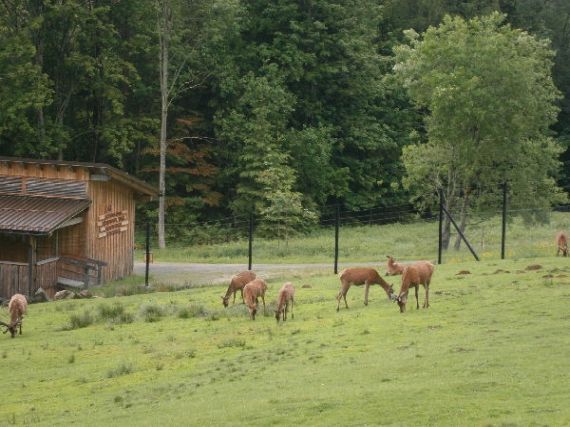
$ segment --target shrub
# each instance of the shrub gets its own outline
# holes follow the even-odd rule
[[[86,327],[92,324],[94,321],[93,317],[90,311],[86,310],[80,314],[75,313],[70,316],[69,323],[69,329],[74,330],[72,329],[77,329]]]
[[[188,306],[183,307],[178,310],[178,317],[184,319],[199,317],[203,317],[207,316],[207,311],[205,307],[200,304],[192,303]]]
[[[121,324],[122,323],[132,323],[134,319],[132,314],[125,311],[125,309],[123,305],[119,303],[116,303],[110,306],[105,304],[98,307],[98,312],[100,320],[107,320],[113,323]]]
[[[133,372],[133,367],[131,363],[126,362],[122,362],[120,365],[115,368],[111,369],[107,372],[107,377],[109,378],[113,378],[125,375],[127,375]]]
[[[143,320],[147,322],[155,322],[160,320],[164,316],[164,312],[163,308],[158,305],[154,304],[146,304],[140,307],[139,313]]]
[[[242,339],[241,339],[234,338],[223,341],[222,343],[218,344],[218,348],[226,348],[237,347],[241,348],[245,347],[246,342]]]

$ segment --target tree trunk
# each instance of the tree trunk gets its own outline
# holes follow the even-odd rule
[[[442,249],[446,251],[449,247],[450,239],[450,228],[451,224],[450,220],[448,216],[444,214],[444,218],[442,230]]]
[[[468,214],[468,210],[469,196],[470,195],[466,194],[463,199],[460,216],[460,220],[459,227],[462,233],[465,232]],[[454,245],[454,250],[459,250],[461,246],[462,239],[458,232]]]
[[[166,188],[165,181],[165,171],[167,140],[167,125],[169,100],[168,85],[169,46],[171,26],[171,12],[169,0],[162,0],[160,3],[160,12],[158,17],[159,53],[160,80],[161,102],[161,118],[160,141],[159,182],[159,201],[158,224],[158,244],[161,249],[166,248],[165,237],[165,192]]]
[[[35,54],[35,64],[39,66],[42,72],[44,71],[44,44],[42,28],[41,26],[32,32],[36,51]],[[36,111],[37,122],[38,140],[40,146],[42,148],[45,140],[45,117],[43,107],[39,106]],[[43,13],[43,2],[38,1],[33,4],[33,11],[34,17],[41,16]]]

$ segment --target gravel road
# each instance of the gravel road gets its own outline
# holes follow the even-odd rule
[[[187,282],[198,284],[213,284],[228,283],[231,276],[239,272],[247,269],[247,265],[241,264],[217,264],[195,263],[173,263],[161,262],[150,264],[149,270],[149,274],[156,279],[168,282],[178,282],[182,283]],[[334,264],[321,264],[254,264],[252,268],[258,276],[267,279],[286,275],[289,272],[297,274],[327,274],[334,275]],[[363,266],[375,266],[383,274],[384,266],[377,263],[354,263],[350,264],[339,264],[339,271],[345,267],[358,265]],[[134,268],[134,273],[138,275],[144,275],[145,271],[145,264],[141,262],[136,262]]]

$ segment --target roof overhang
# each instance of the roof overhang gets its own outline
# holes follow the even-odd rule
[[[57,229],[76,224],[81,221],[73,219],[90,207],[91,201],[84,199],[75,199],[51,197],[15,196],[7,195],[0,195],[0,233],[43,235],[49,235]]]
[[[97,181],[105,180],[104,176],[107,176],[133,189],[135,193],[152,198],[158,196],[158,190],[154,187],[137,178],[125,172],[102,163],[93,163],[69,161],[30,159],[12,157],[0,156],[0,162],[12,164],[28,164],[60,167],[81,168],[88,169],[91,176]]]

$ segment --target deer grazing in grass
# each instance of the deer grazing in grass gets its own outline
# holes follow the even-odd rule
[[[258,299],[260,296],[263,302],[264,312],[265,315],[265,302],[264,298],[267,287],[266,283],[263,279],[257,278],[248,283],[244,286],[243,291],[245,302],[248,307],[251,319],[255,321],[255,316],[257,312]]]
[[[402,274],[405,267],[405,266],[395,261],[395,259],[391,256],[387,256],[388,259],[387,264],[387,268],[386,275],[389,276]]]
[[[25,296],[21,294],[16,294],[11,297],[8,307],[10,314],[11,320],[9,324],[0,321],[0,325],[6,327],[5,333],[9,331],[13,339],[15,337],[17,328],[19,328],[19,334],[22,335],[22,324],[23,316],[26,312],[27,308],[27,300]]]
[[[286,321],[289,304],[291,305],[291,318],[294,318],[293,310],[295,289],[292,283],[286,282],[281,288],[278,295],[277,304],[277,308],[275,312],[275,316],[278,324],[281,317],[283,321]]]
[[[341,286],[337,298],[337,313],[339,310],[341,299],[344,299],[345,305],[348,310],[348,307],[346,299],[346,295],[351,285],[365,285],[365,295],[364,304],[368,306],[369,287],[373,284],[378,284],[384,289],[389,299],[393,299],[393,287],[386,282],[378,273],[374,268],[347,268],[339,273],[339,277],[341,282]]]
[[[431,262],[425,261],[417,261],[405,267],[402,274],[401,287],[396,300],[399,306],[401,314],[405,312],[409,289],[410,287],[414,287],[417,307],[419,310],[418,292],[418,288],[420,284],[424,286],[425,292],[425,300],[422,308],[429,308],[429,287],[435,266]]]
[[[244,298],[243,291],[244,286],[248,283],[256,279],[256,275],[252,270],[248,270],[239,273],[233,276],[230,281],[230,284],[227,290],[226,295],[221,297],[224,307],[228,307],[231,294],[233,293],[233,304],[235,304],[236,294],[239,289],[241,294],[242,300],[245,304]]]
[[[562,251],[562,256],[567,257],[568,255],[568,240],[566,235],[564,231],[560,231],[557,235],[556,239],[557,245],[557,257]]]

